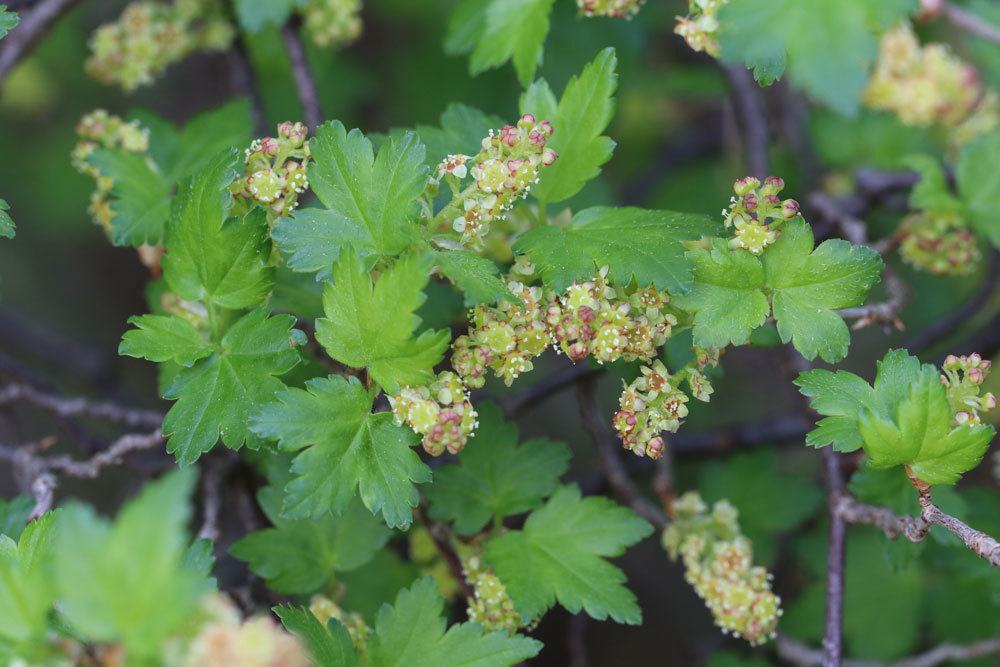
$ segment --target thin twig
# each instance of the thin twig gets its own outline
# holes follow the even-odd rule
[[[825,628],[823,644],[824,665],[837,666],[842,663],[842,636],[845,578],[846,522],[838,512],[838,499],[844,492],[844,482],[837,457],[832,448],[826,447],[821,452],[827,489],[829,522],[828,535]]]
[[[569,655],[569,667],[587,667],[589,663],[588,659],[586,638],[588,621],[588,614],[581,612],[570,617],[567,626],[566,648]]]
[[[768,174],[769,169],[768,148],[768,126],[761,91],[749,71],[741,64],[734,64],[723,67],[730,84],[734,105],[740,121],[746,163],[751,174],[762,180]]]
[[[80,1],[78,0],[41,0],[32,9],[21,16],[21,21],[0,43],[0,82],[4,79],[21,59],[30,53],[44,34],[63,14]]]
[[[604,372],[605,368],[601,367],[594,368],[584,363],[580,363],[567,366],[548,376],[534,385],[514,393],[505,395],[496,399],[506,417],[512,419],[520,415],[523,410],[540,402],[570,386],[597,376]]]
[[[950,644],[942,644],[923,653],[896,661],[890,662],[859,660],[847,660],[843,662],[844,667],[932,667],[954,661],[963,661],[1000,653],[1000,639],[989,639],[964,645]],[[825,665],[823,653],[785,635],[779,635],[776,642],[778,656],[787,663],[802,667],[820,667]]]
[[[17,401],[23,401],[48,411],[60,417],[88,417],[105,420],[133,427],[156,427],[162,423],[164,415],[156,411],[126,407],[112,402],[92,401],[81,397],[73,398],[64,398],[43,392],[30,385],[22,383],[12,383],[0,388],[0,405],[4,405]]]
[[[129,453],[153,448],[161,444],[164,439],[159,427],[155,431],[143,434],[137,433],[124,435],[115,440],[110,447],[87,460],[79,461],[67,456],[52,457],[43,460],[47,469],[62,473],[74,477],[95,479],[105,467],[119,463]]]
[[[577,396],[583,424],[598,450],[602,467],[609,484],[621,502],[631,507],[636,513],[649,521],[659,530],[665,528],[668,522],[666,515],[650,501],[643,497],[628,474],[618,455],[618,448],[601,417],[594,398],[593,383],[588,381],[577,385]]]
[[[923,0],[922,7],[929,15],[941,15],[953,25],[970,34],[995,43],[1000,44],[1000,28],[984,20],[980,17],[946,0]]]
[[[307,125],[314,131],[322,122],[322,117],[316,85],[310,70],[304,45],[299,32],[299,23],[298,19],[291,19],[282,29],[282,34],[286,50],[290,59],[294,82],[303,110],[304,118]]]

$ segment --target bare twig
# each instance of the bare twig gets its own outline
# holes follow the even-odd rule
[[[598,450],[602,467],[609,484],[621,502],[631,507],[636,513],[649,521],[661,531],[668,524],[667,516],[650,501],[643,497],[628,474],[618,455],[618,448],[601,417],[594,398],[592,381],[577,385],[577,396],[583,424]]]
[[[838,512],[838,499],[844,492],[844,483],[836,453],[828,446],[821,451],[828,494],[828,511],[829,515],[825,623],[823,646],[824,664],[831,667],[840,665],[842,660],[842,634],[845,579],[846,522]]]
[[[768,146],[768,126],[761,91],[749,71],[741,64],[734,64],[723,67],[730,84],[734,105],[740,121],[746,163],[751,174],[762,180],[769,172]]]
[[[105,420],[133,427],[157,427],[163,422],[163,414],[155,411],[125,407],[111,402],[96,402],[81,398],[64,398],[43,392],[30,385],[22,383],[12,383],[0,388],[0,406],[17,401],[23,401],[48,411],[60,417],[88,417]]]
[[[143,434],[136,433],[121,436],[107,449],[84,461],[75,460],[67,456],[54,457],[43,460],[46,468],[55,471],[74,477],[85,478],[96,478],[105,467],[119,463],[129,453],[152,448],[162,444],[164,437],[158,428],[151,432]]]
[[[235,452],[227,450],[220,455],[209,459],[204,467],[201,481],[203,521],[198,533],[198,537],[215,541],[219,538],[219,516],[225,489],[224,483],[228,472],[239,462],[239,455]]]
[[[536,384],[514,393],[505,395],[496,399],[507,418],[511,419],[520,415],[523,410],[575,384],[595,377],[605,371],[603,367],[594,368],[584,363],[579,363],[564,367],[557,372],[550,375]]]
[[[569,667],[587,667],[588,663],[587,646],[586,638],[588,621],[587,613],[581,612],[571,616],[568,622],[566,644],[567,651],[569,655]]]
[[[1000,44],[1000,28],[984,20],[980,17],[946,0],[922,0],[921,7],[928,16],[942,16],[954,26],[970,34],[995,43]]]
[[[304,45],[299,32],[299,23],[298,19],[292,19],[282,29],[282,34],[286,50],[290,59],[295,86],[303,109],[304,118],[307,125],[314,130],[322,123],[322,117],[316,85],[310,70]]]
[[[990,639],[963,645],[943,644],[927,651],[898,661],[888,662],[857,660],[847,660],[843,662],[844,667],[934,667],[948,662],[968,660],[1000,653],[1000,639]],[[778,656],[787,663],[802,667],[819,667],[825,665],[823,653],[784,635],[779,635],[776,642]]]
[[[22,15],[20,24],[13,29],[0,43],[0,82],[4,79],[20,60],[31,52],[45,33],[63,14],[74,6],[80,0],[41,0],[29,11]]]

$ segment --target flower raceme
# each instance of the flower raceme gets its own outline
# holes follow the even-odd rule
[[[541,169],[554,163],[559,156],[545,144],[555,129],[548,120],[539,121],[531,114],[524,114],[515,125],[506,125],[497,132],[492,130],[481,142],[481,151],[474,156],[449,155],[437,166],[431,186],[436,187],[443,179],[452,190],[453,199],[440,215],[450,222],[452,229],[461,235],[461,244],[480,249],[493,221],[504,218],[517,201],[526,197],[532,185],[539,181]],[[470,174],[474,182],[461,190],[461,182]]]
[[[303,123],[287,121],[277,125],[277,137],[265,137],[255,140],[245,152],[246,173],[244,177],[235,181],[232,187],[233,193],[246,199],[257,201],[265,207],[271,220],[288,215],[298,206],[298,198],[308,187],[307,166],[311,158],[308,137],[308,129]]]
[[[934,275],[967,275],[973,272],[981,259],[981,254],[976,236],[967,226],[960,215],[952,211],[921,211],[904,216],[899,228],[900,253],[903,260],[915,267],[925,270]]]
[[[762,184],[757,178],[749,176],[736,181],[734,188],[735,194],[728,209],[723,211],[726,227],[734,227],[734,238],[730,240],[730,247],[734,249],[745,249],[756,255],[760,254],[778,238],[776,221],[788,220],[797,216],[799,212],[799,203],[793,199],[781,200],[778,195],[784,187],[784,180],[775,176],[768,176]]]
[[[470,401],[465,386],[455,373],[446,371],[439,374],[429,386],[413,387],[403,387],[399,394],[389,398],[395,420],[398,425],[406,424],[417,433],[423,436],[422,445],[429,454],[437,457],[447,451],[455,455],[462,450],[478,425],[477,414]]]
[[[464,559],[462,565],[463,576],[473,589],[473,597],[469,598],[467,612],[469,620],[478,623],[487,631],[505,630],[512,636],[524,625],[521,615],[517,612],[504,584],[490,568],[486,567],[478,556],[471,556]]]
[[[303,20],[303,25],[315,44],[322,48],[336,47],[348,44],[358,38],[362,32],[361,9],[361,0],[309,0],[300,10]]]
[[[991,391],[981,395],[981,388],[991,369],[991,360],[983,359],[977,352],[967,356],[948,355],[942,366],[941,382],[945,386],[949,402],[955,415],[955,423],[960,425],[967,423],[980,424],[981,420],[980,412],[986,412],[996,408],[998,402],[996,396]]]
[[[630,19],[638,13],[641,7],[645,4],[645,0],[577,0],[578,7],[583,15],[588,17],[599,16]]]
[[[705,603],[723,633],[743,638],[756,646],[774,637],[778,619],[781,615],[780,598],[771,591],[771,576],[762,566],[753,566],[753,554],[751,542],[741,533],[737,511],[728,501],[722,500],[715,503],[710,511],[697,492],[688,492],[673,502],[671,508],[673,520],[662,535],[663,546],[673,560],[681,559],[686,571],[685,577]]]
[[[690,0],[687,16],[677,18],[677,23],[674,32],[683,38],[693,50],[706,53],[714,57],[719,57],[719,45],[717,39],[717,34],[719,26],[718,13],[721,7],[726,4],[728,0]]]

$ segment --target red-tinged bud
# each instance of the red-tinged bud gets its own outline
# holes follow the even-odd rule
[[[659,459],[663,454],[665,447],[665,443],[662,437],[657,436],[649,440],[646,446],[647,450],[647,455],[652,459]]]
[[[758,206],[758,200],[757,195],[751,192],[743,197],[743,205],[746,210],[752,212],[756,210]]]
[[[776,207],[782,204],[781,200],[778,196],[771,194],[773,195],[765,195],[765,201],[769,206]]]
[[[760,185],[760,181],[756,178],[751,176],[747,176],[736,181],[734,185],[734,191],[737,196],[745,196],[757,189]]]
[[[761,194],[765,195],[765,196],[778,194],[784,187],[784,181],[779,177],[771,175],[765,179],[761,188]]]
[[[522,115],[519,122],[524,124],[526,126],[534,126],[536,123],[536,118],[533,114],[527,113]]]
[[[273,157],[277,155],[279,148],[279,143],[277,139],[273,137],[264,137],[260,142],[260,150],[266,157]]]
[[[552,165],[558,158],[558,154],[554,150],[550,148],[546,148],[543,152],[542,157],[542,161],[543,165],[548,166]]]
[[[985,379],[985,374],[981,368],[977,367],[973,367],[968,370],[966,376],[970,382],[974,385],[978,385],[982,384]]]
[[[515,126],[507,125],[500,130],[500,137],[501,141],[511,147],[513,147],[517,142],[520,135],[518,130]]]
[[[787,199],[782,202],[782,218],[789,219],[793,218],[799,214],[800,208],[799,203],[793,199]]]
[[[987,411],[991,410],[996,408],[998,404],[998,400],[996,396],[992,392],[983,395],[981,402],[982,408]]]
[[[550,136],[554,133],[554,128],[549,120],[542,120],[538,127],[546,136]]]

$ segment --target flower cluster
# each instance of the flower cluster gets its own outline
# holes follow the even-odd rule
[[[941,382],[946,387],[948,398],[955,415],[956,424],[973,423],[981,423],[980,411],[984,412],[994,409],[998,403],[997,397],[991,391],[981,395],[981,387],[991,370],[991,361],[982,358],[979,354],[974,353],[967,356],[948,355],[942,366]]]
[[[905,23],[884,34],[881,41],[879,59],[864,95],[864,101],[870,108],[894,112],[904,124],[914,126],[940,125],[954,131],[953,140],[957,143],[962,143],[980,134],[990,131],[1000,123],[1000,102],[995,92],[985,90],[975,69],[954,55],[945,44],[931,44],[921,47],[909,24]]]
[[[504,585],[494,573],[482,563],[479,557],[473,556],[463,559],[463,575],[468,583],[473,587],[474,597],[467,600],[468,604],[467,614],[470,621],[478,623],[488,632],[503,630],[512,636],[524,625],[521,615],[515,610],[513,602],[509,596]]]
[[[637,13],[645,2],[645,0],[577,0],[578,6],[582,14],[589,17],[598,16],[602,16],[614,18],[623,18],[630,19]]]
[[[651,366],[643,366],[639,377],[625,388],[619,400],[619,411],[614,415],[612,423],[625,448],[639,455],[657,459],[662,456],[665,446],[661,432],[676,432],[688,412],[687,406],[688,396],[671,384],[672,378],[660,360],[655,360]]]
[[[771,575],[762,567],[753,565],[752,544],[740,531],[737,510],[727,501],[716,502],[710,512],[697,492],[688,492],[672,503],[671,510],[674,519],[662,534],[663,545],[673,560],[681,559],[685,567],[686,579],[705,602],[717,624],[725,634],[741,637],[756,646],[774,637],[778,619],[781,614],[780,599],[771,590]]]
[[[677,321],[667,310],[669,295],[652,287],[630,290],[612,287],[607,278],[608,267],[603,267],[593,280],[572,285],[562,294],[512,281],[508,285],[522,303],[501,302],[497,307],[477,306],[471,313],[472,327],[467,335],[459,337],[453,345],[452,365],[468,386],[477,388],[483,385],[488,367],[509,386],[521,374],[533,369],[532,359],[540,355],[550,344],[575,362],[591,357],[603,364],[621,359],[651,361],[659,347],[665,343]]]
[[[303,25],[315,44],[322,48],[335,47],[348,44],[356,39],[361,34],[362,24],[360,15],[361,7],[361,0],[309,0],[300,10],[303,18]]]
[[[259,616],[241,621],[240,613],[233,603],[223,596],[212,596],[207,599],[206,606],[211,620],[203,626],[188,648],[183,660],[178,663],[181,667],[216,667],[220,665],[239,665],[243,667],[308,667],[312,662],[307,652],[296,637],[286,632],[269,616]]]
[[[114,184],[112,177],[101,173],[99,169],[87,160],[98,149],[116,149],[124,151],[143,154],[149,150],[148,132],[135,121],[128,122],[100,108],[84,116],[77,125],[76,132],[80,139],[72,153],[72,164],[80,172],[95,179],[96,188],[91,196],[88,210],[96,224],[110,232],[113,213],[110,206],[109,195]]]
[[[971,273],[982,258],[976,236],[965,224],[961,216],[953,212],[940,212],[922,211],[905,216],[900,225],[899,230],[901,256],[907,263],[936,275],[961,275]]]
[[[330,619],[335,619],[345,627],[356,649],[363,654],[372,631],[361,614],[354,612],[346,612],[334,601],[322,595],[317,594],[311,598],[309,610],[325,628]]]
[[[303,123],[287,121],[277,125],[277,137],[266,137],[255,140],[245,152],[245,176],[233,183],[233,193],[248,200],[254,200],[265,206],[271,216],[276,218],[290,214],[297,206],[299,197],[309,185],[306,170],[311,154],[307,139],[308,129]]]
[[[477,414],[470,401],[465,386],[457,374],[446,371],[440,373],[429,386],[413,387],[402,387],[399,394],[389,398],[395,420],[398,425],[406,424],[417,433],[423,435],[422,445],[429,454],[437,457],[447,451],[455,455],[462,450],[478,425]]]
[[[541,169],[554,163],[558,155],[545,145],[553,132],[553,127],[548,120],[537,121],[532,114],[524,114],[515,125],[506,125],[497,132],[492,130],[482,141],[480,152],[474,156],[448,155],[437,167],[432,186],[436,186],[443,178],[453,190],[454,197],[442,213],[455,231],[461,234],[462,243],[475,248],[481,248],[492,221],[504,219],[517,200],[526,196],[533,184],[538,182]],[[459,192],[461,181],[470,174],[474,182]]]
[[[799,214],[799,203],[793,199],[781,200],[778,195],[784,187],[784,180],[775,176],[768,176],[762,184],[757,178],[749,176],[736,181],[734,185],[735,194],[728,209],[723,210],[726,227],[734,226],[734,238],[729,242],[732,249],[745,249],[754,254],[760,254],[777,239],[777,232],[772,222],[791,219]]]
[[[682,37],[692,49],[699,52],[703,51],[714,57],[719,57],[719,45],[717,39],[717,33],[719,26],[717,15],[720,9],[729,0],[689,0],[688,16],[677,17],[677,23],[674,32]]]
[[[235,34],[233,27],[225,17],[225,6],[218,0],[176,0],[169,4],[144,0],[128,5],[116,22],[103,25],[94,33],[90,45],[92,53],[86,64],[87,73],[103,83],[120,85],[126,92],[152,83],[155,77],[169,66],[196,50],[223,50],[229,47]]]

